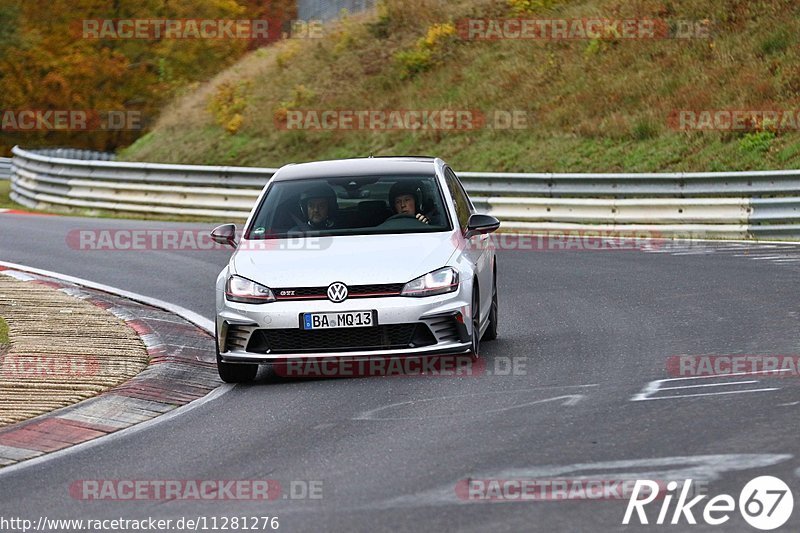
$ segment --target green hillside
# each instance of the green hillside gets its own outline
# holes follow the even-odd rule
[[[671,0],[487,0],[481,1],[389,0],[375,13],[349,17],[325,30],[324,38],[288,40],[253,52],[203,86],[166,107],[153,130],[122,153],[122,159],[174,163],[277,166],[290,162],[363,155],[428,154],[441,156],[460,170],[575,172],[726,170],[800,168],[800,126],[775,129],[773,122],[756,120],[750,131],[677,131],[669,120],[679,110],[800,110],[800,3],[792,1],[714,0],[679,1]],[[523,112],[525,128],[415,131],[287,130],[277,126],[294,112],[316,110],[444,110],[478,110],[492,117],[497,110]],[[692,20],[711,34],[695,38],[629,39],[608,32],[598,39],[468,40],[459,35],[463,18],[510,18],[548,19],[659,19],[675,33]]]

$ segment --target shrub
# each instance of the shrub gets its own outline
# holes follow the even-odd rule
[[[775,33],[774,33],[760,43],[759,47],[762,54],[765,55],[769,55],[784,52],[789,46],[792,37],[785,30],[781,30]]]
[[[548,9],[554,6],[560,2],[560,0],[508,0],[509,6],[515,14],[520,14],[531,13],[543,9]]]
[[[208,103],[207,108],[214,116],[216,122],[224,128],[229,134],[233,134],[237,133],[244,121],[242,113],[247,106],[246,93],[250,86],[250,82],[244,83],[235,83],[226,81],[220,84],[212,96]]]
[[[739,141],[739,146],[742,151],[753,153],[765,153],[769,151],[772,142],[776,135],[771,131],[758,131],[745,134]]]
[[[314,102],[317,96],[314,91],[301,84],[295,86],[292,90],[292,95],[290,99],[281,102],[273,110],[273,117],[276,123],[285,123],[289,110],[297,109],[309,105]]]
[[[659,129],[656,123],[652,120],[648,118],[637,121],[633,128],[632,133],[633,138],[637,140],[645,140],[657,137],[659,132]]]
[[[401,69],[401,77],[409,78],[432,67],[439,59],[446,49],[447,44],[455,40],[456,36],[456,28],[451,22],[442,24],[435,24],[429,27],[425,36],[419,39],[413,48],[396,52],[394,56]]]
[[[301,44],[296,40],[290,40],[282,44],[282,48],[276,53],[276,64],[281,70],[287,67],[294,60],[301,48]]]

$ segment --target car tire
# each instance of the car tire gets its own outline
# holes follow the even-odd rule
[[[473,356],[477,358],[479,356],[480,344],[480,305],[479,292],[477,283],[474,283],[472,299],[471,305],[472,309],[472,323],[471,346],[471,352]]]
[[[253,381],[258,371],[258,364],[248,363],[227,363],[222,361],[219,349],[219,345],[215,334],[216,359],[218,372],[221,379],[226,383],[245,383]]]
[[[492,304],[490,308],[489,321],[488,327],[481,340],[484,341],[490,341],[497,338],[498,320],[498,297],[497,290],[496,271],[495,269],[493,277]]]

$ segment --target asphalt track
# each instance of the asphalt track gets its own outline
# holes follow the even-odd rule
[[[798,354],[800,246],[763,247],[698,244],[677,253],[646,253],[642,251],[499,251],[500,339],[483,345],[482,356],[490,370],[505,368],[510,360],[519,363],[515,375],[493,372],[478,376],[287,380],[266,376],[253,385],[239,385],[214,400],[163,423],[0,476],[0,516],[30,518],[147,518],[279,516],[282,531],[454,531],[566,531],[653,530],[658,526],[621,525],[627,500],[466,502],[455,495],[457,483],[469,478],[693,479],[704,482],[709,495],[738,495],[747,481],[759,475],[775,475],[790,485],[800,506],[800,446],[798,417],[800,378],[735,377],[702,381],[711,387],[681,388],[697,381],[650,383],[668,378],[667,358],[680,354]],[[69,248],[65,237],[70,230],[121,228],[206,228],[210,226],[76,218],[0,215],[0,259],[80,277],[178,304],[211,319],[213,315],[213,281],[229,255],[224,251],[85,251]],[[323,481],[323,498],[267,501],[86,501],[70,496],[69,485],[84,480],[206,480],[277,479],[286,487],[293,481]],[[699,530],[756,531],[735,511],[722,527],[660,526],[670,531]],[[785,529],[798,530],[800,511],[796,508]],[[652,504],[647,514],[654,522],[660,504]]]

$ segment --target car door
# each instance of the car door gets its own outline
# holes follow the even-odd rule
[[[490,236],[486,234],[471,237],[465,249],[465,253],[476,270],[479,283],[481,315],[483,321],[488,315],[491,304],[493,279],[491,259],[492,255],[488,240]],[[457,221],[463,235],[466,231],[469,218],[476,211],[463,186],[452,169],[446,166],[445,171],[445,179],[456,209]]]

